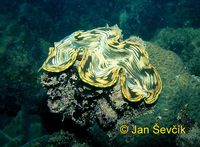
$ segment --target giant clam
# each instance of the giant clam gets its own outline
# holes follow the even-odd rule
[[[123,95],[128,101],[133,102],[137,102],[143,99],[146,104],[153,104],[157,99],[161,91],[162,87],[162,82],[160,77],[157,71],[149,62],[148,55],[145,50],[145,46],[142,40],[135,37],[131,37],[123,41],[121,31],[117,25],[110,27],[102,27],[94,29],[87,31],[77,31],[66,37],[60,41],[55,43],[54,46],[49,48],[49,54],[47,59],[43,64],[41,68],[49,72],[59,72],[63,71],[67,69],[74,64],[76,60],[81,59],[77,66],[78,73],[82,81],[91,85],[97,87],[105,88],[114,85],[119,79],[121,84],[121,88]]]

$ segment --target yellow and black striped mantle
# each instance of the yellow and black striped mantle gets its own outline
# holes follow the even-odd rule
[[[132,102],[137,102],[143,99],[146,104],[153,104],[157,99],[161,91],[162,87],[162,82],[160,77],[157,71],[149,62],[148,55],[145,50],[145,46],[142,40],[137,37],[131,37],[123,41],[121,31],[117,25],[110,27],[102,27],[94,29],[87,31],[77,31],[61,40],[61,41],[55,43],[54,46],[49,48],[49,54],[47,59],[43,64],[41,68],[49,72],[60,72],[65,70],[72,66],[79,57],[81,60],[77,67],[78,72],[81,79],[85,82],[93,86],[98,87],[108,87],[114,85],[119,79],[121,84],[121,89],[124,97],[128,100]]]

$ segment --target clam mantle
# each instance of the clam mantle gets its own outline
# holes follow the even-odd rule
[[[87,31],[77,31],[66,37],[60,41],[54,43],[54,47],[49,47],[49,54],[46,60],[43,64],[41,68],[46,71],[51,72],[61,72],[67,69],[75,63],[75,61],[79,61],[76,67],[77,67],[78,73],[80,77],[84,82],[96,87],[105,88],[114,85],[118,80],[121,84],[121,88],[123,95],[128,101],[133,102],[137,102],[143,99],[146,104],[153,104],[157,99],[161,91],[162,87],[162,82],[160,77],[157,71],[154,66],[149,63],[148,55],[145,49],[144,42],[140,38],[136,37],[131,37],[125,40],[122,39],[121,31],[116,25],[111,27],[101,27]]]

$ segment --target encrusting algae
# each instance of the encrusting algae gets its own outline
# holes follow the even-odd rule
[[[128,100],[132,102],[137,102],[143,99],[146,104],[153,104],[157,99],[161,91],[162,87],[162,82],[160,77],[157,71],[149,62],[148,55],[145,50],[145,46],[142,40],[136,37],[131,37],[123,41],[121,31],[117,25],[110,27],[102,27],[94,29],[87,31],[77,31],[66,37],[60,41],[55,43],[54,46],[49,48],[49,53],[48,57],[44,63],[41,68],[49,72],[61,72],[67,69],[74,64],[76,60],[80,61],[77,66],[79,77],[85,82],[93,86],[102,88],[109,87],[113,85],[119,80],[120,80],[122,92],[124,97]]]

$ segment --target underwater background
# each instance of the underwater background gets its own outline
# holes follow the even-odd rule
[[[160,145],[165,146],[200,146],[200,74],[200,0],[194,0],[89,0],[0,0],[0,11],[0,88],[0,146],[12,147],[23,146],[27,147],[32,146],[131,146],[156,146]],[[124,101],[119,92],[119,88],[115,86],[112,90],[106,89],[98,89],[90,91],[90,89],[84,87],[84,83],[75,88],[79,89],[77,97],[86,98],[81,103],[72,101],[66,103],[65,112],[59,113],[54,113],[49,109],[48,98],[57,95],[46,89],[44,85],[50,85],[64,91],[61,95],[74,95],[72,86],[65,87],[61,84],[57,87],[55,83],[62,82],[63,75],[54,75],[50,78],[42,72],[37,71],[42,65],[48,55],[48,49],[56,42],[78,30],[90,30],[98,27],[111,26],[117,24],[122,31],[124,39],[130,36],[137,36],[143,39],[146,44],[146,49],[149,55],[150,61],[157,69],[162,79],[163,89],[156,103],[152,106],[146,106],[142,104],[133,105],[128,102]],[[119,131],[120,125],[129,125],[129,129],[135,126],[152,128],[156,124],[166,128],[181,126],[185,127],[187,134],[130,134],[123,134]],[[70,69],[65,76],[70,72],[72,76],[76,76],[76,71]],[[45,83],[44,77],[49,78],[50,82]],[[105,95],[109,95],[110,101]],[[86,91],[81,93],[82,89]]]

